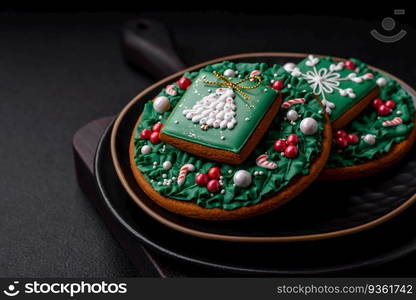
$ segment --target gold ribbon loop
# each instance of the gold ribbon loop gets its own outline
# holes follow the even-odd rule
[[[262,79],[261,77],[257,75],[251,77],[247,77],[235,83],[230,80],[223,75],[218,73],[219,72],[214,71],[213,73],[218,79],[223,80],[218,82],[214,81],[204,81],[205,84],[214,85],[231,88],[236,91],[246,100],[250,98],[248,94],[243,91],[244,90],[249,90],[254,89],[260,86]],[[255,85],[249,86],[245,86],[240,84],[242,83],[249,80],[255,80],[257,81]]]

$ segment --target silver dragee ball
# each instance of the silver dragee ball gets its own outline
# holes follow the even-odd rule
[[[223,74],[224,76],[229,77],[234,77],[235,75],[235,74],[234,70],[230,69],[226,69]]]
[[[376,136],[372,134],[369,134],[365,135],[363,139],[365,143],[369,144],[370,145],[374,145],[376,141]]]
[[[235,185],[239,187],[247,187],[251,184],[252,180],[252,178],[251,174],[247,171],[243,170],[238,170],[234,175],[233,180]]]
[[[172,163],[169,161],[165,161],[162,166],[164,168],[162,169],[168,170],[172,167]]]
[[[386,79],[382,77],[381,77],[376,80],[376,84],[381,87],[385,86],[387,83]]]
[[[155,111],[159,113],[163,113],[169,110],[170,108],[170,103],[169,99],[165,96],[158,96],[160,97],[156,97],[153,102],[153,107]]]
[[[152,148],[148,145],[144,145],[141,149],[141,153],[144,155],[149,154],[152,150]]]
[[[303,119],[300,124],[300,130],[306,135],[312,135],[316,133],[318,129],[318,125],[316,120],[310,117]]]
[[[286,116],[288,120],[292,121],[296,121],[298,118],[299,117],[297,112],[294,110],[290,110],[288,111]]]

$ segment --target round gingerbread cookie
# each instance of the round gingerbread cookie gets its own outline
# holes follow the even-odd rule
[[[372,175],[387,168],[397,162],[410,150],[416,136],[414,99],[397,81],[376,72],[376,80],[381,93],[375,98],[365,111],[344,128],[333,133],[333,146],[326,166],[319,179],[332,180],[339,180],[352,179]]]
[[[213,220],[229,220],[246,218],[268,212],[295,197],[317,178],[329,155],[332,137],[330,123],[321,104],[315,97],[304,80],[292,76],[277,65],[270,67],[263,63],[237,63],[225,61],[217,64],[207,66],[198,71],[184,74],[182,78],[163,89],[158,96],[146,103],[133,132],[130,145],[131,168],[138,183],[148,196],[161,206],[175,213],[194,218]],[[217,150],[237,151],[253,141],[250,137],[261,132],[262,137],[244,161],[238,164],[211,160],[186,149],[179,149],[159,139],[162,131],[192,143],[206,145],[211,142]],[[278,110],[267,127],[257,131],[275,103],[279,103]],[[206,74],[215,74],[216,80],[212,76]]]

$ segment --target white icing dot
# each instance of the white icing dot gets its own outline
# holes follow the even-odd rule
[[[232,174],[232,170],[228,170],[228,174]]]
[[[263,171],[259,171],[259,175],[263,175],[265,173]]]
[[[285,64],[284,63],[283,69],[284,67],[284,70],[288,72],[292,72],[296,66],[294,63],[289,62]],[[276,76],[277,76],[277,74],[273,74]]]
[[[167,174],[162,174],[162,178],[166,179],[167,178]]]
[[[224,194],[225,192],[225,190],[223,188],[221,191],[221,194]]]

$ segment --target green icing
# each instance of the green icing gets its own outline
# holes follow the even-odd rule
[[[285,83],[282,91],[283,99],[306,98],[305,105],[299,104],[290,107],[302,115],[293,125],[284,119],[288,109],[281,109],[264,137],[257,147],[245,162],[237,166],[215,163],[192,155],[164,143],[153,145],[148,141],[140,139],[139,134],[142,129],[151,127],[157,122],[165,123],[171,112],[160,114],[154,111],[151,100],[145,105],[141,121],[135,131],[135,161],[136,165],[154,189],[164,196],[183,201],[192,201],[203,208],[220,208],[228,210],[255,204],[279,191],[289,184],[294,177],[300,174],[308,174],[311,162],[321,150],[322,146],[323,125],[324,115],[320,113],[321,107],[315,99],[306,82],[291,76],[276,64],[268,69],[266,64],[251,64],[227,62],[207,66],[202,71],[210,72],[215,71],[222,73],[227,69],[240,70],[240,74],[246,74],[256,69],[262,71],[263,80],[271,84],[271,80],[281,80]],[[223,177],[223,188],[224,192],[211,195],[206,187],[202,187],[195,184],[196,172],[205,173],[213,166],[219,166]],[[293,159],[287,158],[274,150],[273,146],[274,140],[284,138],[293,133],[297,134],[299,138],[299,155]],[[233,177],[235,172],[242,169],[251,172],[253,181],[249,187],[243,188],[233,185]],[[310,136],[303,135],[299,128],[300,121],[307,117],[313,117],[318,123],[318,132]],[[180,186],[176,183],[180,168],[186,163],[192,163],[197,171],[187,174],[185,183]],[[277,163],[277,168],[273,170],[262,168],[256,165],[255,161],[258,156],[265,153],[269,155],[268,160]],[[184,92],[176,87],[178,95],[170,96],[163,90],[159,95],[167,96],[171,100],[172,107],[176,105]],[[143,145],[149,145],[153,148],[150,154],[142,155],[140,150]],[[192,80],[198,76],[200,72],[192,72],[184,75]],[[170,161],[173,167],[165,171],[162,166],[165,161]],[[254,175],[262,171],[262,175]]]
[[[305,78],[310,83],[314,93],[320,98],[330,111],[330,120],[335,121],[353,106],[367,95],[376,87],[375,79],[364,79],[364,75],[368,73],[372,73],[365,64],[357,60],[353,60],[356,65],[356,70],[353,71],[344,67],[342,63],[335,62],[332,58],[328,57],[324,58],[317,58],[310,56],[297,65],[298,69],[294,70],[291,74]],[[331,103],[335,106],[331,109]],[[348,91],[352,92],[354,94],[349,94]],[[355,82],[355,80],[362,82]]]
[[[395,100],[396,106],[391,115],[385,116],[379,116],[376,111],[371,105],[345,128],[346,132],[356,134],[361,137],[367,134],[372,134],[376,136],[376,143],[373,145],[368,145],[361,139],[358,145],[350,145],[342,151],[339,152],[335,144],[332,148],[330,157],[327,163],[327,167],[331,168],[351,166],[364,163],[370,160],[375,159],[390,151],[392,146],[405,140],[407,136],[414,126],[413,120],[415,111],[412,97],[401,87],[399,83],[378,73],[377,78],[383,77],[387,80],[387,84],[380,88],[380,93],[379,97],[384,101],[390,99]],[[385,121],[393,119],[395,117],[402,117],[403,123],[395,127],[385,127],[381,124]]]
[[[185,93],[170,115],[164,125],[162,132],[167,135],[177,138],[204,145],[210,147],[239,153],[255,130],[257,126],[277,96],[277,92],[274,89],[266,87],[267,83],[263,80],[259,87],[252,89],[242,90],[250,97],[246,101],[240,93],[235,92],[235,97],[232,105],[236,106],[234,118],[237,122],[232,129],[225,128],[223,129],[211,127],[207,130],[202,130],[199,121],[195,123],[185,117],[184,111],[192,109],[194,105],[204,97],[215,93],[219,86],[206,84],[205,81],[222,82],[211,72],[201,71],[199,75],[194,79],[192,84]],[[247,68],[246,64],[239,64],[234,67],[240,76],[231,77],[231,81],[236,82],[244,78],[249,77],[250,73]],[[202,113],[208,113],[208,104],[203,107],[201,106]],[[240,84],[246,86],[255,85],[251,81],[247,81]],[[201,119],[210,120],[215,120],[207,115]],[[219,111],[213,107],[210,112],[214,114]],[[220,113],[224,114],[223,109]]]

